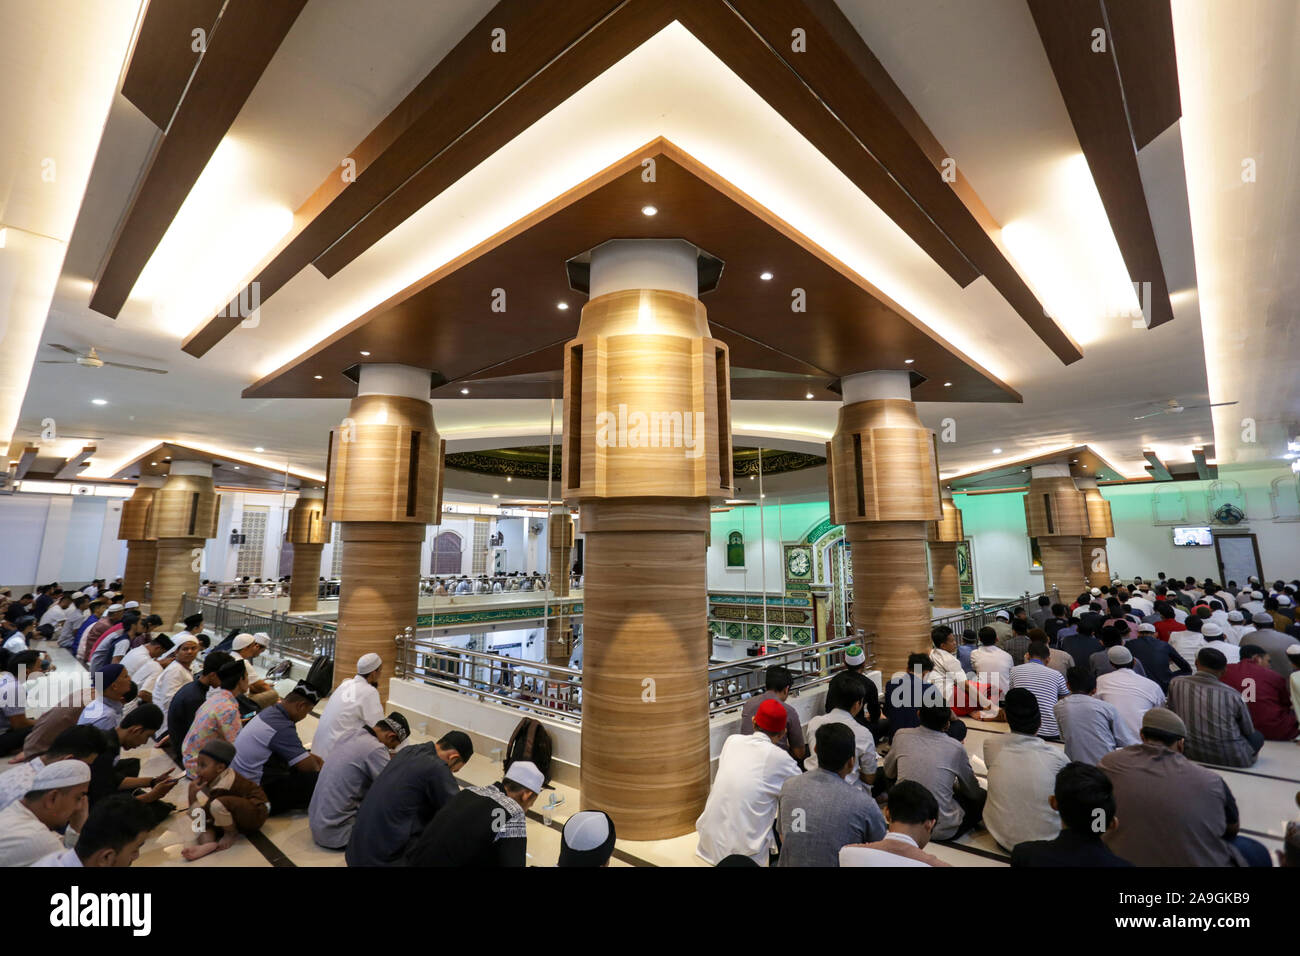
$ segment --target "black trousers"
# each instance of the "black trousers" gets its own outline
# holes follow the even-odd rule
[[[21,748],[27,736],[32,730],[34,725],[29,725],[28,727],[10,730],[0,734],[0,756],[9,756]]]
[[[963,819],[957,831],[951,839],[956,839],[982,822],[982,813],[987,797],[986,791],[981,790],[977,796],[972,797],[959,790],[954,790],[954,798],[963,812]]]
[[[270,816],[277,816],[297,810],[304,810],[309,807],[319,775],[319,771],[302,771],[294,770],[274,755],[265,765],[260,785],[266,794],[270,804]]]

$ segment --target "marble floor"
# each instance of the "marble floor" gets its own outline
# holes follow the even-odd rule
[[[322,849],[313,842],[305,811],[272,818],[253,839],[241,836],[229,850],[214,853],[194,862],[184,861],[180,850],[193,839],[188,815],[186,786],[182,782],[167,798],[179,809],[154,832],[144,846],[136,866],[226,867],[303,866],[345,866],[343,852]],[[1241,810],[1242,831],[1260,841],[1272,851],[1281,848],[1286,821],[1296,816],[1300,787],[1300,746],[1292,742],[1267,742],[1256,765],[1246,770],[1211,768],[1228,782]],[[577,789],[557,783],[528,812],[528,862],[534,866],[553,866],[558,858],[561,830],[566,819],[581,806]],[[691,833],[673,839],[654,841],[618,841],[611,866],[706,866],[695,854],[696,836]],[[954,866],[976,867],[1007,866],[1008,853],[982,828],[953,841],[930,844],[929,851]],[[983,776],[983,744],[992,735],[1010,732],[1005,723],[967,721],[969,730],[965,743],[978,776]],[[503,767],[485,754],[476,755],[457,776],[462,785],[485,785],[500,779]],[[141,759],[143,775],[160,774],[175,765],[164,752],[151,745],[123,754]],[[81,666],[59,648],[46,648],[59,668],[72,670]],[[300,736],[308,746],[316,726],[316,716],[309,716],[299,726]],[[428,738],[414,732],[408,744],[425,742]]]

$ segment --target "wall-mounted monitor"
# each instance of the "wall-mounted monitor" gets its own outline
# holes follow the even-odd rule
[[[1211,528],[1207,526],[1199,527],[1173,527],[1172,536],[1174,546],[1187,547],[1212,546],[1214,542]]]

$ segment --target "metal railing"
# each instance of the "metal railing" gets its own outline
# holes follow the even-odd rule
[[[459,596],[486,595],[496,593],[552,593],[549,575],[485,575],[473,576],[448,574],[450,575],[424,576],[420,577],[420,595],[425,596]],[[570,589],[580,589],[582,585],[582,576],[570,575]],[[461,590],[467,582],[469,590]],[[438,591],[440,584],[444,591]]]
[[[271,642],[267,649],[268,655],[275,658],[294,660],[309,664],[318,656],[335,657],[335,626],[330,623],[294,616],[286,612],[265,611],[253,609],[221,599],[192,597],[187,594],[183,596],[184,614],[203,613],[206,627],[212,630],[218,642],[224,639],[231,630],[237,628],[242,632],[267,634]]]
[[[245,581],[241,579],[232,581],[206,581],[200,588],[199,596],[211,600],[223,599],[230,600],[284,597],[290,594],[290,583],[285,581]],[[317,588],[318,599],[338,598],[340,580],[319,580]]]
[[[985,603],[969,610],[933,619],[932,626],[946,625],[952,629],[959,637],[969,630],[977,631],[983,627],[990,625],[999,610],[1010,610],[1015,607],[1023,607],[1028,614],[1038,607],[1038,597],[1047,596],[1054,604],[1060,601],[1059,591],[1055,587],[1050,590],[1034,593],[1026,592],[1020,597],[999,602]]]
[[[398,649],[395,676],[466,695],[477,700],[491,701],[564,722],[580,724],[582,709],[581,671],[565,666],[452,647],[416,635],[410,627],[396,638]],[[764,693],[766,668],[785,665],[793,674],[792,696],[824,683],[843,666],[844,650],[857,638],[844,637],[768,655],[712,665],[708,668],[708,695],[710,715],[737,711],[748,697]]]

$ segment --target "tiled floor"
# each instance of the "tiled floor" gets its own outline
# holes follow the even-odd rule
[[[192,863],[181,858],[181,848],[194,839],[188,814],[186,785],[182,783],[168,797],[179,809],[145,844],[136,866],[271,866],[275,864],[302,866],[345,866],[343,853],[320,848],[313,842],[304,811],[270,819],[255,844],[243,836],[228,850],[214,853]],[[1266,845],[1271,851],[1280,849],[1286,821],[1295,816],[1300,788],[1300,744],[1268,742],[1255,766],[1246,771],[1212,768],[1227,780],[1240,808],[1243,831]],[[573,788],[558,783],[533,805],[528,824],[529,865],[553,866],[558,858],[562,825],[580,806],[580,794]],[[612,866],[706,866],[695,854],[696,839],[693,833],[667,840],[639,842],[619,840]],[[946,844],[930,844],[930,852],[956,867],[1007,866],[1007,854],[983,828]],[[978,775],[983,775],[982,748],[989,735],[1009,732],[1005,723],[967,721],[969,730],[965,743]],[[476,755],[458,776],[464,785],[485,785],[500,779],[501,766],[486,755]],[[173,765],[167,755],[151,745],[123,755],[141,757],[143,775],[160,774]],[[62,670],[80,668],[65,652],[53,647],[50,655]],[[299,725],[300,736],[309,744],[317,719],[310,716]],[[419,743],[429,739],[415,733],[409,743]],[[543,806],[554,798],[560,802],[548,812]]]

